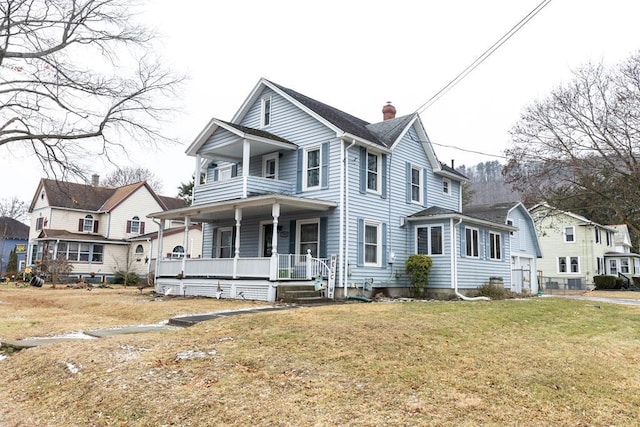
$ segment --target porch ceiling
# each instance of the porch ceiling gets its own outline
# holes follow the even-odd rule
[[[320,211],[327,211],[338,206],[336,202],[280,195],[262,195],[243,199],[239,199],[200,205],[162,212],[152,213],[147,217],[168,220],[181,220],[188,216],[192,222],[211,222],[235,219],[235,208],[242,208],[242,219],[265,217],[271,217],[272,205],[276,203],[280,203],[280,216],[294,213]]]

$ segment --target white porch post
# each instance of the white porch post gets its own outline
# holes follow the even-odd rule
[[[247,198],[248,188],[247,190],[248,182],[249,171],[250,161],[250,143],[247,139],[243,139],[243,150],[242,171],[243,183],[242,198]]]
[[[242,217],[242,209],[237,207],[235,209],[235,229],[236,233],[235,240],[235,251],[233,265],[233,279],[237,278],[237,265],[239,257],[240,249],[240,228]]]
[[[154,283],[157,283],[157,280],[159,272],[159,263],[162,258],[163,242],[163,231],[165,227],[165,220],[161,218],[158,233],[158,244],[156,261],[154,279]]]
[[[183,278],[186,270],[186,262],[188,251],[188,241],[189,243],[188,236],[189,232],[190,218],[189,216],[185,216],[184,221],[184,236],[183,241],[184,255],[182,259],[181,273]]]
[[[278,252],[277,248],[278,234],[277,232],[278,228],[278,219],[280,215],[280,204],[275,202],[272,206],[272,216],[273,220],[272,229],[272,252],[270,262],[270,280],[276,280],[278,276]]]
[[[200,184],[200,179],[202,168],[202,158],[200,155],[196,155],[196,165],[195,172],[193,189],[197,188]]]

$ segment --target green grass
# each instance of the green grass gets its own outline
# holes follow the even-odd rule
[[[335,305],[221,318],[186,329],[41,347],[17,353],[0,362],[3,378],[0,399],[8,404],[0,412],[1,425],[111,425],[142,426],[173,425],[197,426],[218,425],[369,425],[637,425],[639,417],[640,361],[640,308],[551,298],[484,302],[407,302]],[[176,356],[191,351],[206,356],[180,360]],[[65,363],[73,363],[80,371],[72,375]]]

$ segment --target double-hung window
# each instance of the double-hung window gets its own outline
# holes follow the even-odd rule
[[[231,258],[235,256],[234,238],[233,228],[231,227],[218,228],[217,243],[217,258]]]
[[[474,257],[476,258],[479,257],[479,230],[474,228],[465,228],[466,257]]]
[[[490,259],[495,260],[502,260],[501,251],[501,234],[497,233],[489,232],[490,250]]]
[[[263,158],[262,175],[264,178],[277,180],[278,178],[277,169],[278,171],[278,160],[279,156],[278,153],[274,153],[264,156]]]
[[[564,242],[567,243],[571,243],[575,242],[575,228],[572,226],[568,226],[564,227]]]
[[[579,257],[558,257],[558,273],[580,273]]]
[[[451,190],[451,181],[448,179],[447,178],[443,178],[442,182],[443,188],[443,194],[448,195],[450,194]]]
[[[261,127],[266,127],[270,125],[271,121],[271,97],[264,97],[263,99],[262,97],[261,114]]]
[[[83,226],[83,232],[89,233],[93,232],[93,226],[94,220],[92,215],[87,215],[84,217]]]
[[[366,169],[367,191],[378,193],[382,192],[381,191],[381,167],[382,163],[381,158],[381,154],[378,154],[367,151],[366,162]]]
[[[320,223],[318,219],[298,221],[297,225],[298,245],[298,253],[305,256],[310,249],[311,256],[317,257],[319,252],[320,236]]]
[[[433,225],[431,226],[422,226],[416,228],[416,254],[435,255],[443,255],[443,227],[440,225]]]
[[[305,151],[303,168],[304,174],[304,189],[312,189],[320,186],[321,153],[320,147],[314,147]]]
[[[630,273],[630,269],[629,260],[627,259],[621,259],[620,262],[620,269],[621,273],[626,274]]]
[[[381,266],[381,242],[382,238],[381,233],[381,224],[379,223],[365,221],[364,226],[364,261],[365,265],[374,266]]]
[[[421,204],[423,203],[422,198],[423,193],[422,186],[422,168],[413,166],[411,168],[411,201]]]
[[[43,229],[44,219],[44,217],[38,217],[36,220],[36,225],[35,229],[38,231]]]

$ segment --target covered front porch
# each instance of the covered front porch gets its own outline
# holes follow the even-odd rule
[[[163,258],[163,254],[158,250],[155,269],[155,286],[157,291],[177,295],[190,295],[275,301],[278,287],[304,283],[315,286],[321,280],[327,297],[333,298],[333,288],[329,282],[331,264],[326,256],[326,236],[322,236],[329,212],[337,206],[334,202],[280,195],[263,195],[234,200],[205,204],[149,215],[160,220],[162,231],[168,220],[184,220],[185,228],[184,235],[185,249],[189,240],[189,224],[196,222],[204,223],[203,256],[197,259],[187,256],[179,258]],[[160,230],[158,247],[162,247],[162,232]]]

